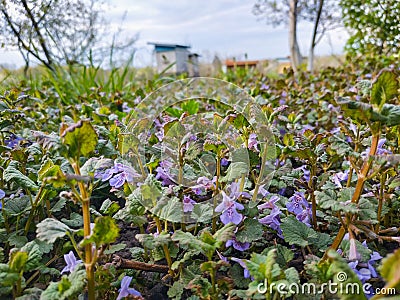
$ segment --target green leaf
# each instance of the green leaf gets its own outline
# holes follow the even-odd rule
[[[191,213],[191,218],[200,223],[207,223],[211,220],[213,213],[212,208],[210,203],[206,202],[202,203],[199,203],[195,204],[193,209]]]
[[[23,270],[24,270],[25,265],[28,260],[28,253],[23,251],[16,251],[11,254],[9,265],[10,266],[10,270],[14,272],[19,273]]]
[[[276,246],[272,246],[265,249],[261,254],[266,255],[270,250],[275,249],[276,249],[276,261],[282,268],[286,268],[288,264],[294,257],[294,252],[286,247],[282,245],[278,244],[274,245]]]
[[[47,177],[51,177],[55,176],[60,172],[60,168],[58,165],[54,165],[53,161],[51,159],[47,159],[41,166],[38,172],[38,180],[42,181],[43,179]]]
[[[244,243],[247,242],[252,242],[261,239],[263,235],[263,227],[258,220],[254,219],[246,218],[244,221],[243,227],[238,233],[237,231],[236,237],[237,241]]]
[[[400,249],[396,249],[394,252],[388,255],[384,258],[382,260],[382,264],[379,268],[380,273],[387,283],[386,286],[399,288],[400,286],[400,271],[399,273],[400,265]]]
[[[12,182],[16,183],[18,187],[21,187],[25,189],[33,190],[33,191],[38,189],[37,185],[28,177],[20,172],[17,168],[18,164],[19,163],[15,161],[11,161],[6,169],[4,170],[3,175],[3,180],[7,182]]]
[[[167,293],[170,300],[171,299],[178,299],[176,300],[182,299],[181,297],[183,293],[185,285],[179,281],[176,281],[169,289]]]
[[[183,217],[183,209],[182,204],[179,200],[179,199],[175,197],[171,199],[167,198],[163,198],[157,202],[157,205],[150,211],[154,214],[157,215],[160,219],[169,221],[170,222],[175,222],[173,223],[181,222]]]
[[[234,235],[234,233],[236,226],[234,223],[229,223],[225,225],[214,234],[213,237],[219,244],[218,247],[224,243],[228,240],[232,239]]]
[[[282,221],[281,228],[286,242],[287,242],[291,245],[296,245],[304,247],[310,244],[309,241],[313,238],[319,238],[316,232],[303,223],[299,221],[293,216],[288,216]]]
[[[143,244],[146,248],[150,249],[150,250],[160,246],[167,245],[171,240],[171,236],[168,234],[163,232],[157,236],[155,236],[151,234],[138,234],[135,236],[138,241]]]
[[[399,86],[398,84],[397,77],[394,72],[383,69],[378,75],[376,79],[373,83],[371,93],[371,98],[370,102],[377,107],[379,112],[384,104],[391,100],[398,95],[398,90]]]
[[[45,291],[41,295],[40,300],[59,300],[74,299],[78,299],[78,294],[81,293],[86,285],[86,271],[81,269],[79,270],[75,270],[68,276],[63,276],[60,282],[51,282]]]
[[[36,232],[37,232],[37,238],[42,241],[49,243],[53,243],[59,238],[64,237],[67,233],[68,232],[72,232],[72,231],[68,226],[61,222],[52,218],[47,218],[38,224]]]
[[[246,261],[246,264],[249,270],[250,274],[254,277],[256,281],[260,281],[263,282],[265,278],[270,282],[272,282],[272,278],[278,276],[280,273],[280,269],[276,261],[276,250],[272,248],[267,255],[263,255],[256,253],[252,253],[251,259]]]
[[[111,245],[108,249],[104,251],[104,254],[107,255],[113,254],[117,252],[119,252],[125,249],[126,248],[126,244],[122,243],[118,243],[120,244]]]
[[[117,212],[120,208],[119,204],[117,202],[113,201],[109,200],[111,199],[106,199],[102,204],[102,205],[100,208],[100,212],[105,215],[112,215]]]
[[[6,201],[3,208],[4,212],[9,216],[18,216],[22,214],[27,211],[29,211],[31,207],[30,203],[29,198],[28,196],[23,196],[19,197],[15,197]]]
[[[100,217],[96,218],[94,227],[93,232],[90,237],[82,241],[82,245],[86,245],[90,243],[95,243],[98,248],[103,245],[111,244],[111,243],[115,242],[119,234],[119,228],[116,224],[114,219],[109,216]]]
[[[220,181],[223,182],[230,182],[236,179],[241,177],[243,175],[247,175],[249,171],[249,164],[245,162],[239,161],[238,162],[234,162],[230,164],[226,172],[226,176],[222,177]]]
[[[0,264],[0,281],[2,286],[12,286],[20,278],[18,273],[13,271],[8,264]],[[1,291],[0,294],[1,296]]]
[[[62,132],[61,136],[64,144],[69,146],[68,151],[71,158],[76,158],[82,155],[86,156],[90,153],[95,150],[97,144],[98,138],[97,134],[89,120],[80,120],[79,122],[68,127]]]
[[[196,100],[192,99],[187,101],[183,103],[182,102],[181,108],[185,111],[189,113],[191,115],[197,114],[197,113],[199,109],[199,104]]]
[[[37,269],[41,264],[41,261],[43,253],[42,252],[37,244],[33,242],[30,242],[20,249],[20,250],[28,253],[28,259],[25,264],[24,269],[24,271],[29,271]]]

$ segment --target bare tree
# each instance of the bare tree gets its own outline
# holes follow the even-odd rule
[[[106,36],[111,40],[110,36],[105,34],[106,30],[106,23],[102,15],[105,8],[105,2],[96,0],[0,0],[0,24],[1,42],[9,48],[18,49],[25,61],[26,69],[28,68],[32,58],[53,71],[56,64],[64,64],[85,63],[91,51],[97,48],[98,53],[107,44],[101,39]],[[108,47],[113,46],[117,50],[132,45],[135,39],[130,39],[122,44],[117,45],[108,43]]]
[[[263,19],[269,24],[274,26],[278,26],[282,24],[289,24],[289,46],[292,66],[295,72],[302,61],[302,57],[298,46],[297,35],[297,23],[303,20],[313,23],[313,28],[308,59],[308,70],[312,71],[313,67],[315,47],[319,43],[326,32],[335,28],[341,25],[341,10],[339,4],[339,0],[283,0],[279,1],[275,0],[258,0],[253,9],[253,13]]]

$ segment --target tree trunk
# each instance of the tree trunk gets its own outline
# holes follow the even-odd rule
[[[312,72],[314,68],[314,52],[316,44],[317,44],[316,39],[318,28],[323,7],[324,3],[324,0],[319,0],[319,3],[317,11],[316,20],[315,18],[313,33],[309,51],[307,69],[308,71]]]
[[[302,61],[302,57],[300,51],[297,40],[297,12],[298,0],[290,0],[289,21],[289,37],[290,57],[291,65],[293,69],[293,70],[296,74],[298,72],[298,68]]]

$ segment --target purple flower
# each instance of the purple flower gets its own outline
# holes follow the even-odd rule
[[[303,171],[303,178],[308,182],[310,179],[310,170],[308,170],[306,165],[304,165],[294,170],[299,170]]]
[[[267,209],[271,209],[277,208],[275,204],[279,199],[279,197],[275,195],[274,194],[271,198],[264,203],[260,205],[259,205],[256,207],[260,210]]]
[[[304,131],[310,130],[311,130],[311,131],[315,129],[315,127],[308,124],[304,125],[302,125],[302,129],[300,131],[301,134],[303,134],[306,132]]]
[[[263,83],[260,88],[260,90],[269,90],[270,86],[265,84],[266,83]]]
[[[224,191],[221,191],[223,197],[223,201],[216,207],[215,211],[218,212],[222,212],[220,218],[223,224],[227,224],[231,222],[237,225],[242,221],[243,217],[240,213],[237,212],[237,210],[243,210],[244,206],[241,204],[236,202],[231,198],[226,195]]]
[[[133,168],[127,165],[125,165],[121,163],[117,163],[115,162],[113,167],[110,168],[103,171],[99,170],[96,171],[94,175],[95,178],[99,178],[103,181],[109,181],[110,185],[115,188],[120,188],[126,182],[133,182],[134,178],[137,177],[141,177],[141,175],[136,172]]]
[[[244,278],[250,278],[250,273],[248,268],[244,261],[241,259],[233,257],[229,258],[233,261],[237,262],[242,267],[244,271]]]
[[[72,250],[69,253],[64,255],[64,259],[66,263],[66,265],[61,272],[61,274],[65,273],[66,272],[73,272],[73,271],[79,263],[82,263],[82,260],[77,260]]]
[[[236,237],[231,238],[233,239],[227,241],[225,246],[228,247],[233,246],[233,248],[237,250],[242,252],[250,248],[250,243],[246,242],[243,243],[236,240]]]
[[[126,113],[128,113],[133,109],[131,108],[130,108],[127,102],[123,102],[122,107],[122,111]]]
[[[116,169],[117,173],[116,175],[109,180],[110,185],[114,187],[115,188],[120,188],[126,182],[131,183],[129,182],[133,182],[134,178],[141,177],[141,175],[136,172],[132,167],[120,163],[116,163],[114,167]]]
[[[223,165],[225,167],[229,165],[229,160],[225,158],[222,158],[220,162],[222,167]]]
[[[186,212],[191,212],[193,210],[194,206],[195,203],[196,205],[196,202],[189,197],[190,196],[185,195],[183,201],[183,211]]]
[[[281,212],[279,208],[278,207],[274,207],[271,211],[270,214],[260,219],[259,220],[259,221],[261,224],[269,226],[272,229],[277,231],[279,237],[283,238],[282,231],[280,227],[281,222],[280,221],[280,217],[279,217]]]
[[[259,152],[258,146],[257,135],[255,133],[251,133],[249,136],[248,141],[248,149],[253,150],[257,152]]]
[[[11,148],[15,148],[19,143],[19,142],[23,140],[23,138],[19,137],[14,134],[10,134],[10,137],[3,142],[5,142],[5,146]]]
[[[289,212],[291,212],[297,215],[301,213],[305,208],[309,207],[309,204],[305,198],[305,196],[303,192],[298,192],[296,191],[293,196],[289,198],[289,202],[286,205],[287,208]]]
[[[371,272],[368,270],[370,269],[362,268],[358,270],[357,268],[358,264],[358,261],[353,261],[355,262],[349,262],[348,264],[351,268],[354,271],[361,282],[364,283],[371,278]]]
[[[213,180],[211,180],[204,176],[197,178],[197,185],[191,187],[193,191],[194,191],[196,195],[200,195],[207,189],[213,189],[215,186],[216,180],[216,176],[214,176]]]
[[[334,174],[333,176],[333,180],[336,186],[340,188],[342,188],[342,186],[341,182],[346,181],[348,180],[349,172],[349,170],[344,171],[346,172],[339,172]]]
[[[1,188],[0,190],[0,200],[4,198],[6,194],[5,193]]]
[[[367,265],[368,263],[368,269],[370,270],[372,277],[378,277],[378,276],[374,267],[373,266],[375,263],[377,261],[381,259],[382,259],[382,257],[379,253],[374,251],[370,256],[370,260],[369,258]]]
[[[119,294],[116,300],[121,300],[121,299],[130,295],[137,296],[141,296],[141,293],[136,290],[133,288],[129,288],[129,286],[132,280],[132,277],[128,276],[124,276],[121,281],[121,287],[119,290]]]
[[[382,140],[381,138],[378,142],[376,153],[376,155],[385,155],[392,154],[392,152],[388,150],[383,148],[384,143],[385,145],[386,140],[384,137]],[[365,151],[361,153],[361,155],[363,159],[366,159],[370,150],[370,147],[368,147]]]
[[[157,180],[161,180],[163,185],[167,186],[175,184],[174,183],[173,179],[172,181],[172,176],[170,173],[170,169],[173,165],[172,162],[168,161],[169,160],[165,160],[160,162],[158,167],[155,169],[156,173],[157,173],[155,177]]]
[[[296,215],[296,219],[307,225],[309,227],[311,227],[312,213],[311,209],[308,207],[301,212],[301,213]]]

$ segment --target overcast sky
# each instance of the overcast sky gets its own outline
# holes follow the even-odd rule
[[[136,44],[137,50],[133,65],[140,66],[152,64],[152,47],[146,44],[150,42],[160,42],[184,44],[192,45],[192,51],[199,53],[203,60],[211,60],[216,53],[223,59],[234,56],[242,60],[246,52],[249,59],[260,59],[284,57],[289,55],[287,29],[283,26],[275,28],[269,26],[252,14],[252,10],[255,0],[168,0],[109,0],[110,6],[105,16],[111,28],[116,29],[122,25],[125,34],[139,34],[139,39]],[[337,30],[328,34],[317,47],[316,51],[317,55],[324,55],[341,53],[348,34],[343,30]],[[300,47],[303,55],[307,55],[311,36],[311,24],[300,22],[298,30]],[[5,63],[21,66],[23,62],[17,52],[5,52],[0,49],[0,64]],[[121,23],[122,17],[126,13],[126,19]]]

